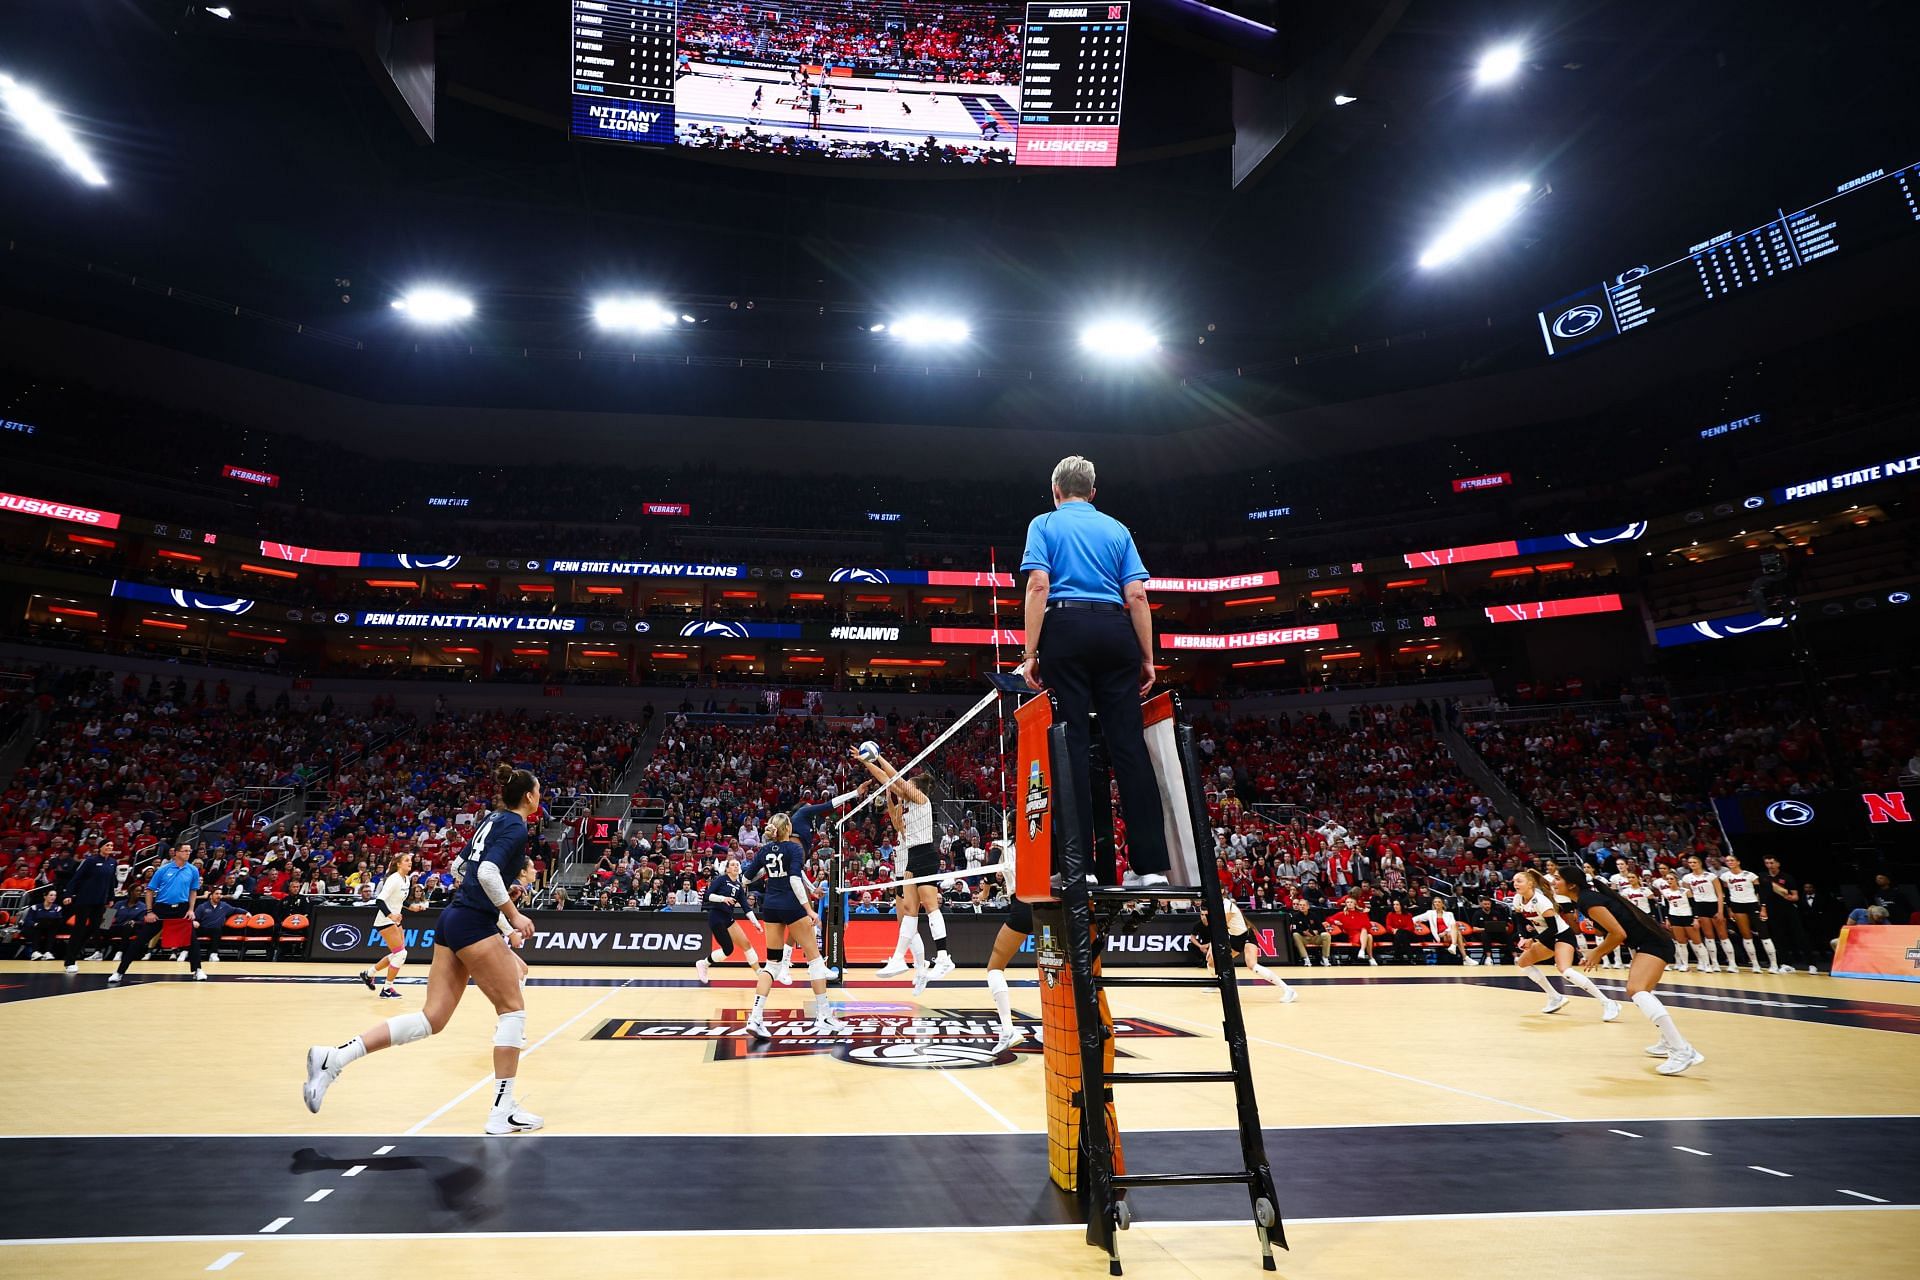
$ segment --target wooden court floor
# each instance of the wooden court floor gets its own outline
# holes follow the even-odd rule
[[[213,964],[211,982],[187,983],[184,965],[149,963],[118,989],[96,963],[71,980],[48,964],[5,963],[0,977],[0,1276],[270,1276],[428,1268],[441,1274],[684,1275],[717,1264],[777,1266],[794,1255],[847,1276],[896,1276],[906,1257],[954,1275],[1106,1275],[1044,1173],[1041,1065],[1035,1053],[988,1053],[992,1004],[977,973],[962,972],[913,1001],[905,985],[862,981],[839,992],[858,1033],[821,1040],[797,1017],[804,991],[777,987],[771,1006],[796,1015],[770,1049],[748,1053],[739,1022],[750,996],[737,969],[703,989],[681,970],[535,969],[520,1096],[548,1122],[541,1134],[482,1138],[492,1016],[472,992],[443,1035],[354,1064],[313,1117],[298,1098],[306,1046],[340,1041],[420,1000],[377,1001],[342,966]],[[1367,1277],[1482,1269],[1495,1258],[1618,1258],[1638,1276],[1698,1276],[1705,1264],[1756,1277],[1920,1273],[1920,985],[1795,976],[1671,976],[1662,996],[1707,1060],[1682,1077],[1661,1078],[1641,1049],[1655,1037],[1631,1005],[1610,1025],[1584,996],[1552,1016],[1512,968],[1286,970],[1301,999],[1282,1006],[1271,987],[1242,983],[1253,1062],[1291,1246],[1281,1276]],[[1239,1192],[1138,1192],[1121,1253],[1129,1276],[1256,1275],[1257,1252]],[[1126,1089],[1118,1101],[1134,1169],[1197,1167],[1234,1152],[1232,1099],[1224,1086],[1168,1085]],[[1147,1070],[1224,1066],[1216,1000],[1180,989],[1114,992],[1121,1048]],[[1013,989],[1016,1012],[1038,1018],[1031,979]]]

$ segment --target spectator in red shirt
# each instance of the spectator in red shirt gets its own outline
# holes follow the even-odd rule
[[[1355,947],[1358,955],[1370,965],[1378,965],[1373,956],[1373,923],[1369,915],[1359,907],[1355,898],[1349,894],[1343,901],[1343,910],[1327,918],[1327,928],[1337,933],[1345,933],[1348,944]]]

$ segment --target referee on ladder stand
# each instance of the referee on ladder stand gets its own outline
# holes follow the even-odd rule
[[[1126,820],[1130,887],[1167,886],[1170,861],[1158,784],[1145,744],[1141,704],[1155,682],[1151,619],[1145,585],[1149,577],[1128,528],[1095,508],[1095,468],[1089,460],[1076,455],[1062,459],[1052,471],[1053,510],[1030,522],[1021,568],[1028,576],[1025,598],[1025,652],[1021,671],[1030,689],[1052,689],[1064,726],[1082,850],[1091,867],[1093,852],[1090,764],[1091,714],[1097,712]]]

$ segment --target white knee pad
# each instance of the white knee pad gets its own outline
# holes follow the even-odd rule
[[[813,980],[826,980],[829,976],[828,967],[823,960],[817,958],[809,962],[808,971],[809,978]]]
[[[990,993],[997,995],[1008,992],[1008,983],[1004,972],[999,970],[991,970],[987,975],[987,983]]]
[[[396,971],[404,965],[407,959],[408,953],[407,949],[403,947],[389,953],[388,962],[391,968]]]
[[[499,1013],[493,1042],[496,1047],[522,1048],[525,1043],[525,1032],[526,1016],[524,1010]]]
[[[416,1011],[393,1017],[387,1021],[391,1043],[396,1046],[422,1040],[435,1033],[424,1013]]]

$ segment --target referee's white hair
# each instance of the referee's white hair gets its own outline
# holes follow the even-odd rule
[[[1091,497],[1095,490],[1096,476],[1094,464],[1088,459],[1079,455],[1070,455],[1057,463],[1052,473],[1051,483],[1065,497]]]

